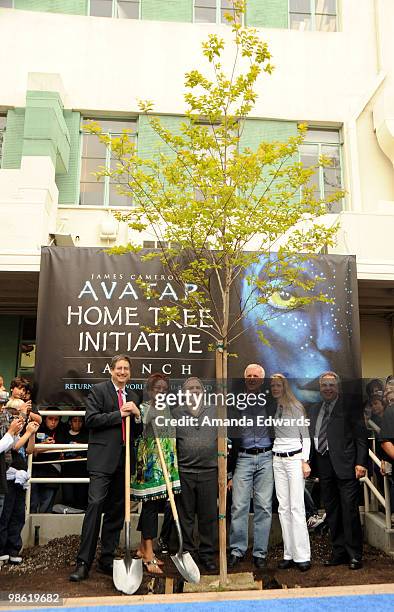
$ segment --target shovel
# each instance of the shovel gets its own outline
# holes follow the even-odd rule
[[[200,582],[200,572],[198,567],[189,552],[183,552],[183,538],[173,492],[172,487],[172,483],[170,482],[167,468],[163,454],[160,441],[155,432],[155,439],[158,451],[162,469],[166,484],[169,499],[179,542],[179,547],[177,552],[175,555],[171,555],[171,558],[179,572],[186,581],[197,584]]]
[[[131,553],[130,520],[130,417],[126,417],[126,446],[125,469],[125,555],[124,559],[115,559],[113,563],[113,581],[117,590],[129,595],[135,593],[141,584],[143,575],[142,559],[132,558]]]

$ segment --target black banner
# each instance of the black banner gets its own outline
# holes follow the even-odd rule
[[[139,254],[113,256],[95,248],[43,247],[42,251],[38,308],[36,379],[38,386],[38,403],[42,406],[82,405],[91,385],[109,377],[109,360],[116,353],[127,353],[133,361],[133,383],[140,386],[150,373],[162,372],[172,379],[184,379],[190,375],[212,380],[215,376],[215,355],[207,349],[212,340],[203,331],[209,328],[209,313],[203,310],[195,320],[188,309],[184,309],[180,321],[169,321],[157,331],[144,331],[141,326],[154,327],[162,307],[197,288],[192,284],[179,288],[158,260],[142,262]],[[323,371],[334,370],[344,379],[358,378],[360,374],[358,310],[355,257],[327,255],[315,258],[304,265],[304,277],[321,277],[318,289],[328,296],[330,303],[315,303],[303,310],[291,308],[291,293],[274,292],[268,304],[256,306],[242,322],[238,331],[243,333],[229,350],[238,356],[230,359],[229,377],[242,377],[247,363],[261,363],[269,376],[277,371],[296,381],[293,387],[303,401],[312,401],[317,389],[316,379]],[[239,302],[250,298],[251,287],[241,278],[232,295],[232,313],[239,312]],[[147,299],[137,280],[150,283],[159,295],[153,299]],[[268,322],[263,330],[270,345],[261,344],[257,334],[260,319]],[[258,275],[264,264],[262,260],[246,272]]]

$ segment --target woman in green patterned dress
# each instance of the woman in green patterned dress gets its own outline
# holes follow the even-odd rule
[[[136,472],[131,485],[132,500],[142,501],[142,509],[137,528],[141,533],[141,543],[137,553],[142,559],[145,567],[150,574],[163,574],[159,566],[164,564],[155,556],[153,548],[153,540],[157,537],[158,525],[158,515],[162,505],[162,500],[167,499],[167,492],[155,438],[155,433],[160,439],[162,448],[174,494],[180,492],[180,484],[177,461],[176,450],[175,429],[155,425],[156,416],[171,417],[168,407],[163,410],[157,409],[155,398],[162,393],[161,401],[168,390],[168,380],[164,375],[157,373],[149,376],[146,387],[149,400],[139,405],[143,424],[143,432],[137,443],[137,451]]]

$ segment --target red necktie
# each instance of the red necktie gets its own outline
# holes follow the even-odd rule
[[[118,402],[119,408],[120,410],[123,405],[123,396],[121,388],[120,390],[119,388],[117,392],[118,396]],[[126,440],[125,431],[125,421],[123,417],[122,419],[122,440],[124,444]]]

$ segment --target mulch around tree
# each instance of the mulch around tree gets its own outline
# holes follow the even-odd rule
[[[79,536],[68,536],[52,540],[48,544],[25,549],[23,553],[24,560],[22,566],[4,565],[0,571],[1,590],[3,594],[8,592],[13,593],[25,592],[34,593],[58,593],[60,597],[90,597],[119,595],[114,586],[111,577],[98,573],[93,565],[89,579],[80,583],[71,583],[68,578],[73,569],[79,542]],[[270,550],[267,569],[262,572],[255,572],[255,578],[263,580],[264,589],[315,587],[391,583],[394,577],[394,558],[366,544],[364,548],[364,565],[361,570],[353,571],[344,566],[325,568],[322,563],[330,554],[330,544],[327,535],[316,535],[311,536],[312,558],[312,567],[310,571],[302,573],[295,568],[288,570],[277,570],[277,563],[282,557],[282,547],[279,545]],[[164,580],[144,574],[144,580],[137,594],[164,593]],[[182,582],[170,558],[163,556],[165,574],[174,578],[175,590],[179,592],[182,588]],[[253,571],[251,552],[233,571],[237,573]]]

